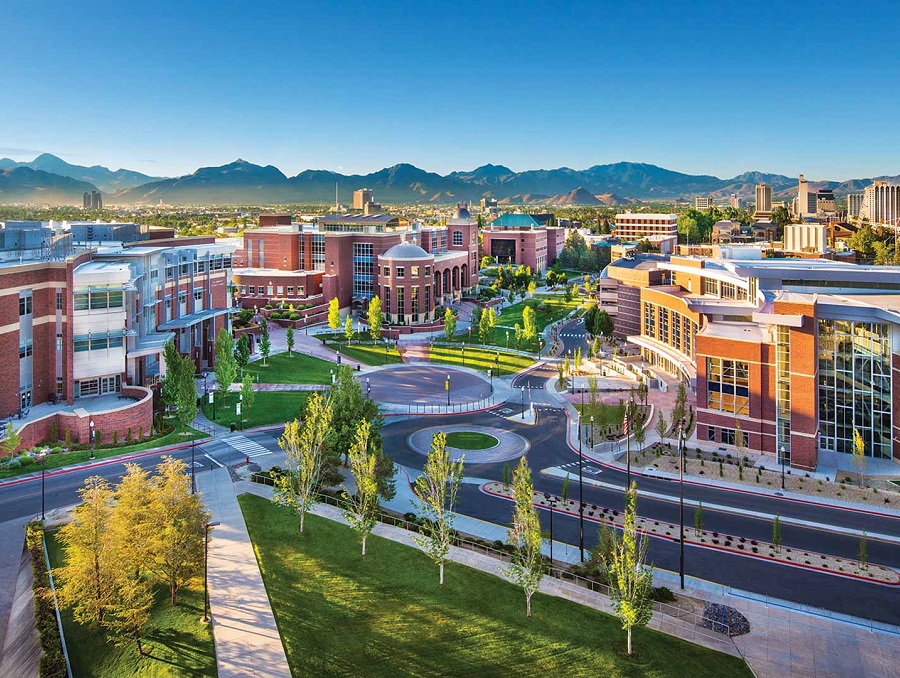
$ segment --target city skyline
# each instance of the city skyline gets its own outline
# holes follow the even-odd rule
[[[831,2],[809,15],[800,7],[698,3],[686,14],[682,7],[647,8],[573,3],[559,8],[535,2],[517,6],[512,17],[493,6],[463,3],[450,9],[394,3],[376,7],[360,3],[331,7],[280,8],[264,2],[234,13],[162,4],[150,9],[101,2],[90,15],[96,40],[79,38],[77,71],[67,68],[84,14],[59,2],[0,10],[7,32],[29,42],[28,54],[14,54],[0,81],[9,101],[21,102],[0,112],[0,154],[21,161],[48,151],[75,163],[131,168],[156,176],[178,176],[241,158],[278,167],[289,176],[309,167],[362,175],[403,161],[441,174],[494,162],[516,170],[589,166],[621,161],[645,162],[683,172],[728,177],[753,170],[824,180],[897,174],[892,154],[900,133],[880,123],[896,99],[897,62],[868,47],[886,42],[897,31],[897,16],[885,2],[878,22],[869,23]],[[839,15],[841,48],[823,36]],[[863,76],[873,98],[851,85]]]

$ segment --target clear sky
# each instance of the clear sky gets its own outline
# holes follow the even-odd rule
[[[157,175],[176,175],[242,158],[293,174],[309,167],[364,174],[403,161],[441,174],[493,162],[519,170],[565,166],[577,168],[622,160],[648,162],[680,171],[730,177],[748,169],[834,180],[900,173],[900,2],[732,2],[728,0],[499,2],[491,1],[214,1],[95,2],[0,0],[0,155],[29,160],[38,152],[52,152],[75,164],[122,166]]]

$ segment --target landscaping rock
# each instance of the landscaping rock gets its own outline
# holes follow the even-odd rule
[[[728,606],[712,603],[707,603],[702,618],[702,627],[730,636],[744,635],[750,632],[750,624],[746,617],[736,609]]]

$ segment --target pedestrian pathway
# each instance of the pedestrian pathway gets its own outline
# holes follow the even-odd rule
[[[242,453],[248,458],[263,456],[273,453],[260,444],[250,439],[243,435],[235,435],[221,440],[223,442]]]
[[[228,469],[222,468],[198,476],[197,481],[205,504],[212,514],[212,521],[221,523],[212,529],[209,548],[209,594],[219,678],[243,678],[248,677],[289,678],[291,674],[263,581]]]

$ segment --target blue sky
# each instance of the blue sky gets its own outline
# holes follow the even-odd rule
[[[750,169],[832,180],[900,173],[900,86],[900,5],[896,2],[839,3],[694,1],[594,2],[274,2],[50,2],[38,0],[0,1],[0,35],[6,46],[0,73],[0,155],[29,160],[38,152],[53,152],[74,163],[129,167],[152,174],[176,175],[239,158],[275,165],[290,176],[307,167],[365,173],[402,161],[442,173],[493,162],[518,170],[567,166],[577,168],[622,160],[648,162],[680,171],[729,177]]]

